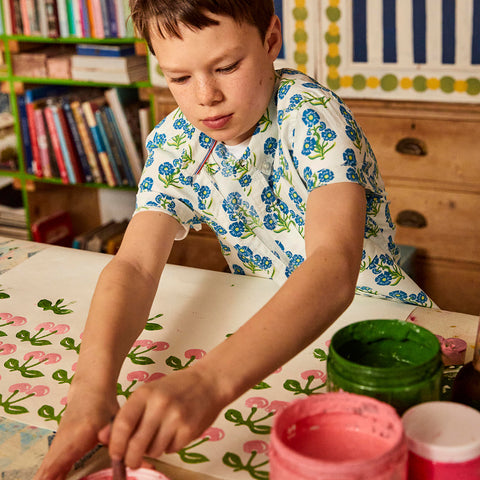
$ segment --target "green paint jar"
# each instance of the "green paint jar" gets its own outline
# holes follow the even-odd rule
[[[424,328],[406,321],[378,319],[356,322],[340,329],[332,336],[327,362],[327,389],[331,392],[340,390],[376,398],[394,407],[400,415],[409,408],[421,402],[440,400],[443,367],[439,342],[434,334]]]

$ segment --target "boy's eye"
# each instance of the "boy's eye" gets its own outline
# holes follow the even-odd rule
[[[236,62],[232,64],[218,69],[218,72],[223,73],[228,73],[232,72],[238,68],[239,62]]]
[[[173,83],[181,84],[186,82],[187,81],[189,77],[187,76],[183,76],[181,77],[171,77],[170,80]]]

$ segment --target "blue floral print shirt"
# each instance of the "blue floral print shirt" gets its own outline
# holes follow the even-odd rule
[[[293,70],[278,70],[275,90],[269,105],[240,157],[234,157],[224,145],[207,136],[190,124],[178,108],[157,125],[146,140],[147,157],[138,192],[135,213],[146,210],[162,211],[176,218],[186,229],[179,239],[187,235],[189,228],[200,229],[202,223],[208,224],[216,234],[232,273],[269,277],[281,285],[305,259],[304,229],[307,198],[312,189],[339,182],[353,182],[364,186],[367,203],[363,255],[357,285],[357,293],[376,295],[424,306],[432,306],[431,300],[402,270],[397,263],[398,251],[394,241],[394,230],[382,181],[372,149],[349,109],[335,94],[304,74]]]

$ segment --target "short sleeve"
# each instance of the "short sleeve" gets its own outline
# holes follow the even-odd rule
[[[184,235],[180,234],[177,239],[185,238],[190,228],[200,229],[200,221],[193,207],[191,195],[191,178],[185,175],[182,169],[182,151],[176,151],[167,145],[168,130],[162,122],[148,136],[146,142],[147,157],[138,188],[134,215],[142,211],[160,211],[172,216],[184,227]]]

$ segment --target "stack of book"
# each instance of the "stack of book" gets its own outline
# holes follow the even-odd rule
[[[4,93],[0,93],[0,169],[5,170],[14,170],[18,169],[17,137],[16,137],[14,125],[15,121],[11,111],[9,94]]]
[[[143,166],[141,142],[146,138],[147,131],[140,132],[140,118],[149,113],[149,107],[139,100],[137,89],[127,88],[94,89],[90,88],[79,89],[66,86],[44,86],[26,90],[24,95],[17,95],[27,173],[46,178],[60,178],[64,184],[91,183],[105,183],[111,186],[137,186]]]
[[[146,56],[136,56],[134,45],[85,45],[79,44],[77,48],[76,54],[71,57],[71,71],[72,79],[83,81],[129,84],[133,82],[148,81],[148,65]]]
[[[20,190],[14,188],[12,180],[5,177],[0,180],[0,234],[8,237],[25,240],[29,240],[29,231],[27,225],[26,213],[23,205],[22,194]]]
[[[60,37],[95,38],[134,38],[134,31],[132,23],[129,17],[130,12],[127,0],[3,0],[3,5],[5,32],[8,36],[13,34],[56,38]]]
[[[74,237],[72,247],[74,248],[104,253],[112,254],[116,254],[123,238],[126,229],[128,225],[128,220],[119,221],[111,220],[89,231],[83,233]]]

